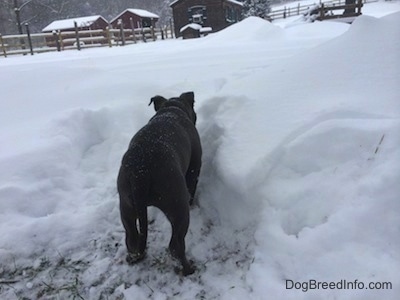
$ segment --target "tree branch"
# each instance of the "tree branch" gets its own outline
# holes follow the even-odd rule
[[[35,0],[28,0],[28,1],[23,3],[23,4],[18,7],[19,11],[20,10],[28,4],[33,1]]]

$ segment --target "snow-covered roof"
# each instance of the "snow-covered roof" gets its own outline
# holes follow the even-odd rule
[[[112,23],[118,19],[124,14],[127,12],[130,12],[143,18],[148,18],[159,19],[159,16],[153,13],[146,10],[140,9],[134,9],[131,8],[127,9],[121,13],[109,22]]]
[[[159,16],[153,13],[146,10],[140,9],[126,9],[129,11],[141,17],[154,18],[159,18]]]
[[[243,6],[243,3],[235,0],[226,0],[224,1],[228,2],[238,5]]]
[[[199,32],[202,27],[201,25],[195,23],[191,23],[189,24],[188,24],[182,27],[180,30],[181,33],[186,30],[186,29],[191,28],[195,30],[199,30]]]
[[[238,5],[243,6],[243,3],[239,1],[233,0],[226,0],[224,1],[228,2]],[[182,0],[176,0],[171,3],[170,2],[170,6],[172,6],[181,1]]]
[[[191,23],[184,26],[180,29],[180,33],[181,33],[186,30],[186,29],[191,28],[198,31],[203,33],[204,32],[211,32],[212,30],[212,28],[210,27],[203,27],[200,25],[195,23]]]
[[[48,25],[42,30],[43,32],[47,31],[60,30],[70,29],[74,28],[74,22],[77,22],[77,26],[80,27],[86,27],[90,26],[96,21],[100,18],[104,20],[104,21],[108,23],[102,16],[98,15],[94,16],[90,16],[73,18],[54,21]]]
[[[207,33],[212,31],[212,27],[202,27],[200,30],[201,33]]]

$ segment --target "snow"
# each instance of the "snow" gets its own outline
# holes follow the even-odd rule
[[[210,27],[203,27],[199,24],[195,23],[191,23],[182,27],[180,30],[181,33],[185,31],[186,29],[191,28],[191,29],[199,31],[201,33],[208,33],[212,31],[212,28]]]
[[[159,18],[159,16],[155,14],[145,10],[141,9],[128,9],[128,11],[132,13],[142,17],[153,18]]]
[[[175,5],[177,3],[181,1],[182,0],[174,0],[176,1],[172,1],[169,6],[171,7]]]
[[[400,2],[398,1],[376,1],[378,2],[373,2],[363,6],[362,9],[362,13],[366,15],[372,15],[376,17],[380,17],[396,12],[400,9]]]
[[[200,24],[193,23],[191,23],[186,25],[180,29],[180,32],[182,32],[189,28],[191,28],[195,30],[199,30],[198,31],[203,28],[202,27]]]
[[[67,19],[54,21],[47,26],[42,30],[44,32],[56,30],[71,29],[73,29],[75,25],[73,24],[76,22],[78,27],[86,27],[90,26],[96,21],[100,18],[103,18],[105,22],[107,22],[104,18],[98,15],[94,16],[80,17]]]
[[[333,22],[293,23],[275,25],[253,17],[203,38],[188,40],[170,40],[119,47],[1,58],[0,149],[0,299],[38,298],[131,299],[265,299],[266,295],[272,299],[397,299],[400,292],[400,201],[400,163],[400,102],[400,39],[400,12],[384,15],[388,2],[377,2],[363,7],[370,14],[358,17],[352,25]],[[154,112],[147,104],[155,94],[172,97],[187,91],[195,91],[197,123],[203,146],[203,166],[198,189],[198,206],[192,207],[190,228],[186,239],[187,255],[198,267],[197,273],[184,278],[174,272],[175,263],[166,252],[171,230],[168,221],[157,209],[150,208],[148,255],[145,260],[132,267],[125,263],[124,234],[119,214],[116,178],[122,156],[133,134],[147,122]],[[390,282],[393,289],[321,288],[313,290],[309,280],[335,284],[346,281],[351,283]],[[298,288],[285,288],[293,280]]]
[[[228,0],[226,1],[240,6],[243,6],[243,3],[235,0]]]

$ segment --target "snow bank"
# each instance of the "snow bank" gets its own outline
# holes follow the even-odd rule
[[[302,282],[313,280],[325,282],[353,281],[357,279],[366,285],[370,282],[383,281],[392,282],[394,290],[387,291],[355,290],[317,290],[304,292],[294,289],[285,292],[285,299],[311,299],[335,297],[342,299],[375,299],[382,296],[388,299],[396,299],[398,282],[396,271],[399,266],[399,256],[396,249],[400,246],[398,227],[392,225],[400,223],[398,200],[399,190],[395,184],[399,179],[400,170],[397,163],[400,153],[397,146],[400,141],[396,135],[400,125],[399,121],[376,119],[341,119],[322,122],[298,137],[281,149],[282,155],[266,179],[266,183],[260,192],[267,203],[262,217],[263,223],[256,232],[257,249],[255,262],[251,267],[249,278],[259,294],[274,291],[278,294],[287,281]],[[264,272],[267,265],[274,265],[273,271]],[[377,147],[383,136],[384,146]]]
[[[90,224],[96,223],[97,214],[88,214],[88,206],[101,206],[102,197],[112,197],[115,192],[114,182],[109,182],[107,195],[102,196],[92,192],[102,182],[98,182],[94,175],[103,173],[111,167],[116,172],[119,157],[109,157],[110,147],[118,145],[118,134],[113,141],[113,145],[105,145],[105,141],[110,139],[117,127],[110,128],[115,123],[106,109],[94,112],[82,110],[74,111],[63,118],[52,122],[42,136],[48,143],[36,149],[32,149],[5,161],[1,160],[1,168],[7,170],[7,173],[2,173],[1,180],[6,183],[1,185],[0,192],[0,208],[3,213],[3,223],[4,232],[2,236],[3,259],[8,256],[27,257],[38,255],[45,249],[57,249],[61,252],[70,251],[81,245],[83,239],[90,235],[92,231]],[[26,220],[26,223],[14,222],[19,215]],[[25,246],[29,239],[30,247]],[[98,153],[97,158],[92,152]],[[38,234],[45,231],[46,235]],[[87,202],[82,202],[83,197]],[[118,214],[113,217],[118,218]]]
[[[251,266],[249,281],[258,295],[272,294],[283,295],[282,289],[286,279],[305,281],[312,279],[327,281],[355,278],[368,282],[376,279],[393,282],[394,290],[399,286],[395,273],[399,265],[399,256],[395,254],[399,243],[398,233],[399,209],[397,201],[399,190],[393,183],[399,179],[399,166],[393,167],[400,156],[396,146],[399,141],[395,133],[398,129],[400,110],[398,99],[400,94],[399,41],[391,38],[400,34],[399,13],[378,20],[370,17],[360,17],[347,33],[321,46],[260,71],[227,84],[220,94],[230,94],[229,113],[235,118],[246,122],[227,123],[229,141],[222,147],[220,155],[225,171],[234,182],[247,182],[253,195],[244,199],[257,199],[265,205],[256,234],[255,262]],[[333,291],[304,293],[294,290],[285,293],[285,298],[304,299],[327,297],[338,297],[346,299],[375,299],[379,294],[394,300],[395,291]],[[385,153],[374,155],[382,136],[388,138]],[[242,98],[233,92],[235,88],[244,91]]]
[[[398,101],[399,90],[398,79],[400,75],[399,60],[396,53],[400,53],[400,42],[391,38],[399,34],[398,14],[388,16],[380,20],[363,16],[354,24],[354,28],[341,36],[318,47],[268,67],[267,71],[263,69],[254,71],[248,76],[243,76],[226,84],[221,93],[240,100],[234,105],[230,105],[228,114],[232,114],[238,119],[247,120],[244,124],[232,123],[230,137],[242,136],[244,140],[231,141],[222,156],[229,157],[228,161],[237,161],[234,168],[229,170],[230,174],[250,173],[254,166],[259,164],[259,159],[274,150],[276,145],[282,144],[282,137],[290,138],[296,131],[325,119],[332,118],[332,114],[348,116],[370,114],[378,118],[382,115],[397,116],[399,108]],[[376,49],[376,41],[387,46]],[[249,158],[242,160],[242,153],[247,153]],[[241,94],[239,98],[236,91],[240,90]],[[260,140],[265,140],[265,144],[260,144]],[[240,105],[240,109],[236,109],[235,105]],[[266,86],[261,90],[259,86]],[[377,99],[384,99],[383,103]]]
[[[271,38],[275,38],[278,36],[283,34],[282,30],[268,21],[258,17],[248,17],[242,21],[234,24],[228,27],[222,31],[216,33],[208,37],[208,40],[215,43],[224,41],[225,42],[242,42],[258,40],[265,40]]]
[[[364,5],[362,9],[362,13],[365,15],[373,16],[378,18],[391,14],[398,12],[400,9],[400,2],[398,1],[376,1],[378,2],[369,3],[368,5]]]

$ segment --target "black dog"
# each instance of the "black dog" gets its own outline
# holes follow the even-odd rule
[[[172,235],[169,245],[169,249],[172,255],[180,261],[183,267],[183,275],[193,274],[194,269],[186,259],[185,250],[185,238],[189,224],[189,206],[193,201],[200,171],[202,150],[199,136],[195,127],[196,117],[194,110],[194,92],[183,93],[179,98],[172,98],[168,100],[160,96],[153,97],[149,104],[154,103],[156,114],[133,138],[130,143],[129,148],[123,157],[117,183],[120,200],[120,207],[121,217],[126,233],[126,243],[128,251],[127,261],[131,264],[144,259],[147,239],[147,206],[156,206],[165,214],[172,226]]]

